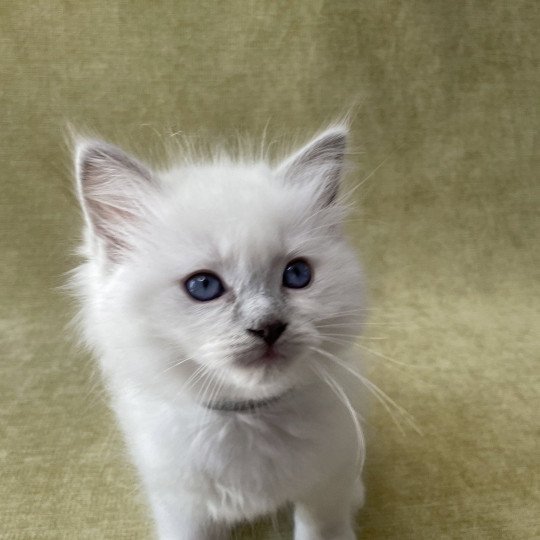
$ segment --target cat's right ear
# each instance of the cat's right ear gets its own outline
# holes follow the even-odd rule
[[[337,198],[344,171],[348,132],[348,126],[344,123],[329,128],[279,165],[276,173],[288,182],[295,183],[311,183],[317,191],[317,205],[322,207],[331,205]]]
[[[152,175],[148,168],[118,148],[102,141],[85,139],[76,141],[75,164],[78,196],[88,225],[93,235],[102,241],[108,258],[112,261],[120,259],[124,253],[132,247],[131,239],[134,231],[147,214],[147,204],[155,185]]]

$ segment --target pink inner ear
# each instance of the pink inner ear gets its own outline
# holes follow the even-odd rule
[[[90,224],[96,235],[105,242],[106,250],[111,259],[116,259],[120,253],[131,248],[127,239],[127,230],[133,230],[133,226],[141,217],[144,195],[153,181],[151,174],[145,167],[114,146],[99,141],[88,145],[79,152],[78,173],[81,191],[82,205],[86,210]]]
[[[281,165],[278,170],[289,182],[318,182],[321,192],[321,206],[327,206],[333,202],[337,196],[343,171],[346,151],[348,129],[344,126],[337,126],[326,131],[305,146]]]
[[[93,204],[89,204],[89,211],[91,215],[91,219],[96,233],[108,244],[111,249],[111,253],[122,251],[129,249],[129,244],[123,239],[120,233],[121,225],[123,223],[135,222],[137,218],[133,213],[104,204],[97,205]]]

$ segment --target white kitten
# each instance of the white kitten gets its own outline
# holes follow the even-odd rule
[[[160,539],[197,540],[221,538],[232,523],[270,513],[291,501],[295,506],[295,540],[354,540],[353,511],[361,504],[362,486],[359,477],[364,451],[360,426],[340,380],[350,378],[351,367],[339,357],[350,344],[361,324],[362,290],[360,267],[341,230],[347,207],[338,192],[344,165],[347,127],[340,125],[330,128],[275,168],[263,162],[238,162],[225,158],[155,172],[111,145],[94,140],[80,140],[76,152],[77,187],[86,222],[83,254],[87,260],[76,270],[75,284],[82,303],[82,324],[85,339],[99,359],[115,411],[148,496]]]

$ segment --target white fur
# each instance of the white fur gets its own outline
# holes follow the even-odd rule
[[[329,129],[277,168],[261,162],[236,163],[228,159],[152,172],[111,146],[95,141],[81,141],[77,148],[78,191],[86,219],[84,261],[73,279],[82,303],[82,333],[99,360],[126,441],[149,498],[160,539],[195,540],[221,538],[229,524],[273,512],[288,502],[295,503],[295,540],[353,540],[352,514],[363,498],[359,474],[364,451],[358,423],[341,381],[351,377],[332,357],[342,354],[360,325],[362,310],[361,274],[356,258],[343,236],[342,223],[347,210],[342,200],[333,197],[341,178],[346,127],[338,126]],[[288,327],[275,346],[286,360],[269,365],[237,365],[261,356],[261,345],[246,331],[271,317],[288,321]],[[224,296],[207,303],[196,302],[184,291],[183,280],[198,270],[210,270],[220,276],[228,288]],[[313,282],[305,289],[287,290],[280,284],[285,264],[296,257],[304,257],[313,267]],[[209,410],[203,403],[276,397],[281,398],[250,413]]]

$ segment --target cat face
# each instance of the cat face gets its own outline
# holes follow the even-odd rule
[[[222,388],[250,397],[279,393],[309,378],[311,359],[318,350],[332,354],[349,340],[351,326],[344,333],[342,324],[351,325],[361,318],[361,280],[358,264],[342,233],[344,207],[337,197],[345,148],[344,128],[329,130],[275,169],[265,164],[237,164],[226,162],[177,168],[157,175],[115,148],[95,141],[78,147],[79,189],[87,220],[90,258],[101,261],[109,295],[103,302],[111,318],[122,318],[126,344],[144,338],[167,353],[167,360],[183,381],[190,378],[196,383],[211,377],[214,394]],[[129,321],[136,322],[136,330],[129,331]]]

